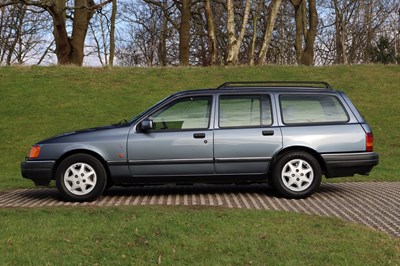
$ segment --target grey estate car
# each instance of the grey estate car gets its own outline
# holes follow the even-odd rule
[[[378,163],[378,156],[373,150],[373,136],[370,128],[347,96],[342,92],[333,89],[326,82],[228,82],[215,89],[196,90],[179,92],[168,97],[126,123],[71,132],[44,140],[34,145],[29,155],[21,165],[22,176],[31,180],[37,185],[48,185],[54,178],[60,194],[68,201],[90,201],[102,194],[105,189],[113,185],[123,186],[148,184],[185,183],[241,183],[268,182],[285,198],[303,198],[309,196],[319,187],[322,174],[328,178],[366,174]]]

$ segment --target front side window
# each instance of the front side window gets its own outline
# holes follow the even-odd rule
[[[209,125],[210,114],[211,106],[211,97],[206,96],[202,97],[193,97],[183,98],[176,101],[162,109],[156,112],[156,113],[149,117],[153,122],[153,130],[177,130],[200,129],[208,129]]]
[[[280,95],[280,103],[283,122],[286,124],[295,124],[318,123],[329,123],[348,122],[349,118],[344,108],[337,97],[330,95],[301,95],[298,94],[294,95]]]
[[[272,125],[271,109],[270,100],[268,96],[253,95],[250,96],[236,95],[234,96],[221,96],[219,103],[219,128],[238,127],[255,127],[263,125]]]

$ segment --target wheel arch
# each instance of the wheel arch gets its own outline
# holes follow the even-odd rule
[[[58,168],[61,162],[67,158],[72,155],[79,154],[86,154],[92,156],[98,160],[103,166],[106,172],[107,183],[108,182],[111,180],[110,175],[110,171],[106,162],[103,157],[99,154],[91,150],[83,149],[74,149],[76,150],[71,150],[65,153],[59,158],[57,159],[55,164],[53,168],[52,175],[52,179],[55,179],[55,175]]]
[[[274,167],[281,156],[290,152],[300,151],[309,153],[311,155],[317,160],[320,166],[323,176],[326,172],[326,165],[324,160],[320,154],[316,151],[315,150],[308,147],[302,146],[290,146],[292,147],[287,147],[281,150],[274,155],[271,161],[270,166],[268,170],[267,177],[270,177],[272,172],[273,172]]]

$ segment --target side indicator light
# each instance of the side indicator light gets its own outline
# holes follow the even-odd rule
[[[368,152],[372,152],[373,150],[373,134],[371,133],[366,133],[366,151]]]
[[[37,158],[39,156],[40,152],[40,146],[33,146],[31,149],[30,153],[29,154],[29,158],[32,159]]]

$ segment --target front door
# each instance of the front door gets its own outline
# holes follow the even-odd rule
[[[205,175],[214,173],[213,156],[213,131],[210,127],[210,122],[212,106],[212,96],[198,96],[196,97],[185,97],[175,100],[156,111],[148,117],[153,123],[153,128],[147,132],[142,132],[137,128],[129,134],[128,145],[128,154],[130,171],[133,176],[162,176]]]

